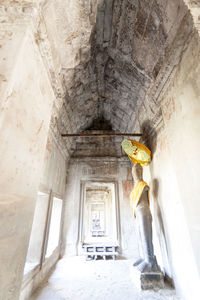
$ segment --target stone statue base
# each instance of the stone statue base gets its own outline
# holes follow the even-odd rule
[[[164,278],[163,274],[160,270],[154,271],[140,271],[137,267],[131,266],[131,278],[135,286],[140,290],[147,290],[156,289],[156,290],[165,288],[164,287]]]

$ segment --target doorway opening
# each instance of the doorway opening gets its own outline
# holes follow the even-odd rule
[[[105,259],[109,256],[112,256],[114,260],[117,254],[117,249],[119,245],[119,229],[118,206],[117,196],[116,189],[116,183],[112,182],[87,182],[83,184],[82,191],[81,207],[80,238],[80,245],[82,250],[84,250],[83,253],[88,257],[94,258],[101,257]]]

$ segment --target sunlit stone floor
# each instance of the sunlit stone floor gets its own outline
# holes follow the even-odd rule
[[[75,257],[71,258],[65,258],[59,261],[55,270],[50,277],[35,293],[30,300],[90,300],[88,299],[97,300],[165,300],[181,300],[175,294],[174,290],[167,287],[163,290],[157,291],[146,291],[138,292],[130,278],[130,268],[133,262],[129,260],[107,260],[87,261],[82,257]]]

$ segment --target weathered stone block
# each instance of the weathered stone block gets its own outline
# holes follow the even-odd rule
[[[162,272],[161,271],[151,272],[142,272],[135,267],[132,266],[131,269],[131,278],[135,286],[140,290],[162,289],[164,288],[164,277]]]

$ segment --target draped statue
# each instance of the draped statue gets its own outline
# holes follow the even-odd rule
[[[154,249],[152,239],[152,217],[150,209],[149,193],[150,189],[148,185],[143,179],[143,166],[148,165],[151,160],[151,153],[149,149],[144,145],[138,142],[131,140],[125,139],[122,143],[122,147],[135,166],[132,167],[132,174],[134,182],[134,187],[132,191],[130,196],[131,200],[131,206],[134,218],[136,219],[136,224],[138,239],[140,254],[139,258],[133,265],[135,272],[134,283],[138,282],[139,287],[143,289],[162,288],[164,287],[163,274],[160,269],[157,263],[156,257],[154,254]]]
[[[140,164],[136,164],[132,169],[132,174],[134,181],[134,187],[132,191],[130,196],[131,200],[131,206],[133,214],[136,219],[138,237],[138,241],[140,245],[141,257],[133,265],[136,266],[142,271],[154,271],[158,270],[158,267],[155,255],[154,254],[154,250],[152,240],[152,217],[149,205],[149,187],[147,183],[143,181],[143,170]]]

